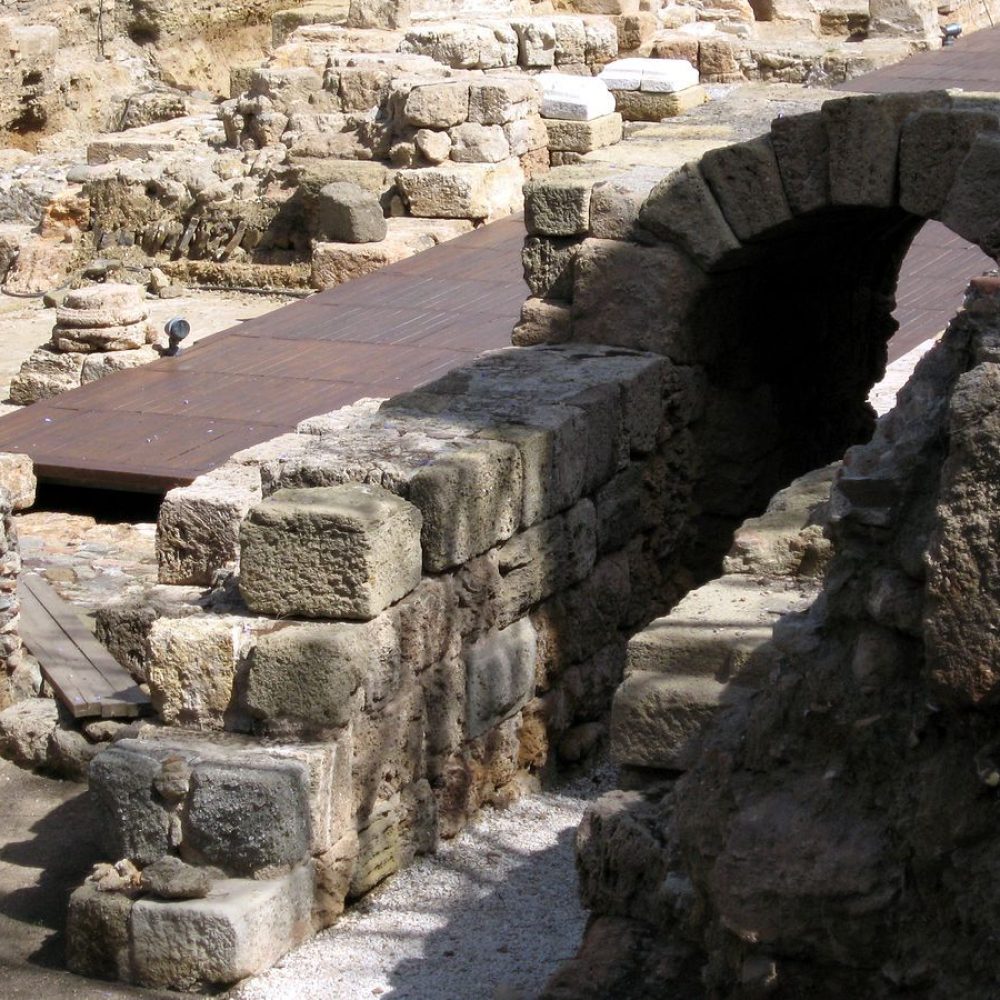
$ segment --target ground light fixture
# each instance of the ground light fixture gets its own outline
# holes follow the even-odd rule
[[[962,26],[958,23],[950,23],[945,25],[941,28],[942,34],[942,47],[953,45],[958,38],[962,33]]]
[[[173,317],[165,323],[164,330],[168,337],[168,348],[163,352],[164,356],[175,356],[179,353],[182,341],[189,335],[191,330],[190,323],[182,317]]]

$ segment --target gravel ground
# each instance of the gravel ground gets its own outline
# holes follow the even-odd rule
[[[354,1000],[369,996],[409,1000],[523,1000],[536,996],[559,964],[577,952],[587,914],[579,904],[573,854],[574,835],[587,802],[614,785],[614,770],[607,766],[558,790],[523,799],[505,811],[486,810],[477,823],[370,894],[335,924],[264,974],[245,981],[229,994],[230,1000]]]

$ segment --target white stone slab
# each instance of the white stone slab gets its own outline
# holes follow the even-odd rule
[[[638,90],[660,93],[675,93],[699,84],[699,72],[687,60],[642,58],[635,57],[610,62],[601,72],[599,77],[609,89],[631,91]]]
[[[541,86],[543,95],[540,112],[543,118],[577,121],[590,121],[615,112],[615,101],[606,84],[598,78],[555,73],[542,73],[536,78]]]

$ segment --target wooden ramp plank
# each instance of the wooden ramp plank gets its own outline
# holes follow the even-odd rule
[[[34,574],[24,574],[19,581],[18,593],[21,605],[21,632],[25,645],[38,660],[44,675],[74,717],[135,717],[150,708],[149,697],[140,690],[130,675],[92,635],[74,608],[61,599],[42,578]]]

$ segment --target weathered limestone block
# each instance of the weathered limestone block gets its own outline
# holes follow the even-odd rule
[[[101,379],[115,372],[142,366],[159,359],[161,353],[153,346],[148,344],[135,350],[117,350],[106,353],[89,354],[85,358],[81,374],[81,385]]]
[[[749,241],[790,220],[792,216],[785,195],[774,152],[769,137],[765,137],[708,151],[700,161],[701,170],[736,237],[742,241]]]
[[[401,171],[398,177],[398,185],[412,215],[420,217],[458,219],[496,219],[519,209],[524,178],[523,170],[515,159],[496,164],[451,163],[433,167]]]
[[[501,623],[513,622],[556,591],[574,585],[584,579],[592,569],[596,556],[596,519],[593,503],[584,499],[564,514],[557,515],[519,533],[499,549],[498,556],[502,580],[499,600],[502,608]]]
[[[534,179],[524,186],[525,225],[530,235],[571,236],[584,234],[588,231],[591,193],[595,184],[608,178],[614,171],[602,164],[557,167],[542,177]]]
[[[222,729],[233,706],[235,678],[238,665],[256,631],[266,623],[232,615],[196,615],[183,618],[161,617],[152,624],[148,636],[147,672],[153,706],[165,723],[203,729]]]
[[[984,111],[952,109],[948,110],[928,110],[915,114],[904,123],[901,135],[899,157],[899,204],[906,210],[923,217],[934,217],[940,212],[960,166],[979,134],[996,134],[1000,128],[997,114]]]
[[[532,80],[521,77],[502,78],[490,77],[484,82],[473,81],[469,87],[468,122],[486,125],[505,125],[537,112],[540,104],[540,91]]]
[[[306,490],[280,490],[250,511],[240,530],[241,559],[240,590],[248,606],[256,612],[280,616],[294,615],[368,620],[411,591],[420,581],[422,512],[417,507],[377,486],[346,484],[341,486]]]
[[[12,509],[16,511],[25,510],[34,505],[37,480],[33,471],[33,464],[30,456],[16,453],[0,453],[0,486],[8,493]]]
[[[170,851],[170,814],[154,786],[161,773],[161,760],[132,748],[127,743],[110,746],[97,755],[89,766],[89,782],[92,801],[99,817],[105,856],[116,859],[127,858],[139,865],[151,863]]]
[[[325,186],[320,190],[316,207],[317,236],[320,240],[355,244],[377,242],[386,238],[387,226],[378,198],[357,185],[343,182],[336,182]]]
[[[261,638],[254,649],[247,680],[245,699],[248,710],[272,732],[304,730],[319,733],[344,729],[364,702],[379,701],[392,686],[399,669],[399,641],[390,621],[383,616],[371,623],[337,623],[288,626]]]
[[[74,258],[77,251],[73,244],[38,238],[22,240],[18,254],[8,272],[5,283],[6,292],[15,294],[44,293],[65,284],[74,266]]]
[[[9,706],[0,713],[0,754],[24,767],[33,768],[44,766],[47,762],[50,736],[58,725],[59,719],[58,705],[53,698],[31,698]]]
[[[523,475],[518,451],[514,446],[498,441],[480,441],[439,459],[418,471],[410,482],[409,498],[423,516],[422,542],[424,566],[428,572],[438,572],[463,563],[512,535],[520,522],[523,488]]]
[[[585,78],[559,73],[542,73],[536,79],[542,91],[540,111],[543,118],[574,121],[590,121],[615,113],[615,99],[603,82],[596,78]]]
[[[239,555],[239,531],[241,522],[251,507],[262,499],[259,470],[250,467],[227,464],[199,477],[189,486],[169,491],[161,505],[158,517],[156,542],[158,578],[161,583],[203,585],[210,584],[216,572],[235,563]]]
[[[399,48],[399,52],[424,54],[455,69],[489,69],[516,66],[518,53],[518,37],[508,24],[497,21],[469,22],[446,21],[426,24],[409,30]]]
[[[579,17],[568,15],[558,15],[551,18],[551,22],[555,36],[555,63],[560,66],[583,67],[586,61],[586,34],[583,22]],[[585,74],[589,76],[589,69]]]
[[[671,247],[649,248],[617,241],[587,239],[576,251],[573,268],[574,285],[572,310],[574,339],[591,343],[613,343],[626,348],[662,353],[679,363],[709,359],[719,352],[721,345],[709,336],[702,335],[694,328],[690,318],[696,304],[708,287],[708,278],[686,255]]]
[[[300,157],[291,157],[289,163],[294,180],[306,205],[312,207],[322,188],[331,183],[348,183],[355,184],[376,197],[383,206],[387,206],[396,189],[394,172],[381,162],[357,160],[341,160]]]
[[[414,136],[414,144],[418,153],[431,164],[438,164],[449,159],[451,148],[451,138],[448,132],[424,128],[417,131]]]
[[[985,253],[994,256],[1000,251],[1000,194],[991,180],[1000,162],[1000,136],[987,133],[977,136],[957,171],[954,181],[941,209],[939,218],[947,227],[965,239],[977,243]]]
[[[618,51],[623,52],[637,52],[650,41],[658,27],[656,16],[647,10],[632,14],[614,15],[611,18],[616,27],[618,36]]]
[[[741,247],[698,167],[694,164],[687,164],[656,185],[643,205],[638,217],[640,225],[659,237],[676,242],[705,269],[710,269],[723,261],[725,257]]]
[[[307,856],[311,843],[307,768],[298,761],[278,761],[271,764],[260,763],[232,765],[212,762],[198,763],[192,769],[190,791],[187,798],[182,849],[187,857],[222,868],[232,875],[244,876],[297,864]]]
[[[533,694],[535,677],[536,637],[533,626],[527,618],[523,618],[506,628],[489,634],[470,647],[465,654],[467,686],[468,735],[474,739],[518,712]]]
[[[274,68],[268,67],[255,69],[250,74],[246,96],[250,98],[265,97],[288,115],[296,110],[315,111],[315,101],[323,90],[323,79],[322,74],[307,66],[286,68]]]
[[[190,990],[232,983],[272,966],[282,955],[304,941],[312,933],[311,918],[314,876],[312,864],[303,864],[280,878],[264,880],[228,879],[217,881],[206,898],[182,901],[166,901],[143,898],[133,904],[129,923],[132,980],[151,987]]]
[[[124,134],[120,136],[104,138],[90,142],[87,147],[87,163],[92,166],[107,164],[115,160],[162,160],[177,150],[177,144],[170,140],[144,137],[140,138],[133,135]]]
[[[770,135],[772,148],[776,157],[788,204],[794,213],[801,214],[824,208],[829,202],[829,164],[827,135],[823,116],[819,111],[805,114],[777,118],[772,122]]]
[[[936,6],[917,0],[871,0],[869,7],[871,36],[937,39],[940,24]]]
[[[620,142],[622,137],[622,119],[618,113],[584,122],[564,121],[550,119],[545,121],[549,148],[555,151],[565,151],[585,153]]]
[[[65,328],[57,326],[53,331],[52,343],[57,350],[66,353],[90,354],[100,352],[134,351],[143,347],[149,339],[148,327],[144,322],[128,326],[81,328]]]
[[[637,234],[639,213],[643,204],[656,184],[671,172],[669,167],[637,166],[596,184],[591,191],[589,234],[596,238],[626,241],[633,240]]]
[[[527,157],[533,154],[541,158],[542,164],[548,166],[549,156],[547,149],[547,133],[544,120],[538,114],[532,113],[528,117],[508,123],[503,126],[504,134],[510,147],[512,156]]]
[[[35,401],[52,397],[79,386],[86,357],[84,353],[65,353],[54,350],[51,346],[46,345],[35,350],[23,364],[11,383],[10,400],[18,405],[26,405]]]
[[[411,21],[411,7],[410,0],[351,0],[346,23],[348,28],[373,29],[400,29],[408,27]]]
[[[913,112],[947,107],[949,99],[944,91],[920,94],[862,95],[826,102],[821,109],[829,144],[830,188],[831,204],[891,207],[895,202],[897,194],[897,173],[900,132],[904,120]]]
[[[518,64],[529,69],[544,69],[553,67],[555,60],[556,36],[554,26],[550,20],[534,17],[521,20],[511,20],[511,26],[518,36]]]
[[[451,140],[450,157],[453,161],[469,163],[498,163],[508,159],[512,153],[502,126],[497,124],[485,125],[472,122],[466,122],[455,127],[449,132]]]
[[[540,297],[570,301],[573,289],[572,263],[580,243],[578,239],[527,237],[522,252],[522,261],[525,279],[533,295]]]
[[[469,120],[469,84],[465,81],[442,81],[419,85],[412,88],[406,98],[403,113],[408,124],[417,128],[447,128]]]
[[[129,921],[133,900],[124,894],[99,890],[94,882],[89,879],[70,895],[67,919],[66,944],[66,963],[69,970],[81,976],[128,981],[131,977],[131,965],[129,951]]]
[[[528,298],[522,306],[519,320],[512,333],[512,344],[521,348],[543,344],[555,344],[568,342],[572,336],[572,321],[569,305],[563,301],[549,301],[538,298]]]
[[[625,121],[657,121],[682,114],[706,102],[708,98],[707,94],[700,85],[675,92],[666,92],[638,90],[628,90],[614,91],[616,109]]]
[[[589,66],[601,66],[615,59],[618,53],[619,41],[617,28],[613,21],[603,18],[592,18],[584,20],[585,44],[585,63]]]

